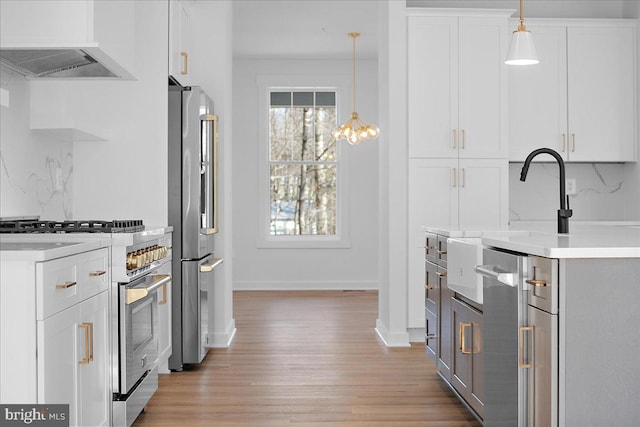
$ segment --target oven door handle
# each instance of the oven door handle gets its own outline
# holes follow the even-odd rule
[[[512,287],[516,287],[517,283],[515,278],[517,274],[506,272],[500,271],[496,271],[496,267],[487,265],[475,265],[474,271],[480,275],[494,279],[501,283]]]
[[[145,298],[164,285],[171,282],[171,275],[153,275],[154,281],[150,286],[142,288],[134,288],[126,289],[126,305],[128,305]]]

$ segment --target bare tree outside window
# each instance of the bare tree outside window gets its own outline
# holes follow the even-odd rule
[[[335,139],[331,136],[331,131],[336,125],[335,92],[326,92],[292,91],[288,92],[274,91],[271,95],[269,118],[270,194],[270,232],[271,236],[288,235],[336,235],[337,225],[336,197],[337,185],[337,156]]]

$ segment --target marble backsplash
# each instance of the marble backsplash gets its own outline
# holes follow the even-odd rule
[[[0,112],[0,217],[25,216],[39,216],[45,219],[60,220],[71,219],[73,215],[72,183],[73,179],[73,143],[57,140],[30,130],[30,119],[29,103],[30,96],[28,81],[22,76],[4,67],[0,67],[0,86],[9,93],[9,106],[2,105]]]
[[[576,194],[569,197],[574,220],[625,220],[626,204],[632,198],[628,197],[631,191],[638,191],[637,186],[628,184],[625,180],[625,164],[583,163],[578,164],[568,163],[566,167],[566,179],[576,179]],[[511,163],[509,169],[509,188],[510,220],[555,220],[560,203],[559,190],[559,166],[555,163],[532,163],[525,182],[519,180],[522,163]]]

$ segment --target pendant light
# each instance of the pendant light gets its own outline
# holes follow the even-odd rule
[[[533,44],[530,31],[526,29],[524,25],[523,0],[520,0],[520,24],[517,29],[513,33],[511,42],[505,63],[508,65],[531,65],[539,63],[535,48]]]
[[[356,68],[356,58],[355,53],[356,47],[356,38],[360,36],[360,33],[352,32],[347,35],[353,39],[353,108],[350,119],[332,133],[336,140],[345,140],[352,145],[357,145],[364,140],[373,139],[377,138],[379,134],[379,128],[374,125],[368,125],[360,119],[356,111],[356,76],[355,72]]]

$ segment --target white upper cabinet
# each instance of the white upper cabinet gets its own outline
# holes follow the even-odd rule
[[[176,79],[179,83],[185,86],[190,84],[189,66],[190,45],[190,19],[188,7],[188,3],[183,0],[170,0],[169,19],[169,75]]]
[[[408,133],[410,158],[507,158],[506,136],[507,132],[506,111],[507,94],[506,67],[502,62],[506,52],[508,12],[496,11],[493,16],[483,13],[479,15],[443,16],[435,12],[420,11],[408,16]]]
[[[29,77],[54,78],[92,78],[133,79],[132,71],[134,64],[134,32],[135,4],[134,0],[116,1],[82,0],[69,1],[49,0],[3,0],[0,4],[0,46],[3,58],[15,70]],[[83,55],[87,55],[93,59],[82,62]],[[43,51],[50,51],[44,56],[37,56]]]
[[[636,160],[636,81],[636,22],[601,20],[582,21],[532,20],[527,23],[533,34],[533,38],[540,61],[536,66],[509,67],[510,143],[510,161],[523,161],[532,150],[542,147],[555,148],[567,161],[590,162],[620,162]],[[553,160],[546,155],[535,159],[541,161]]]

